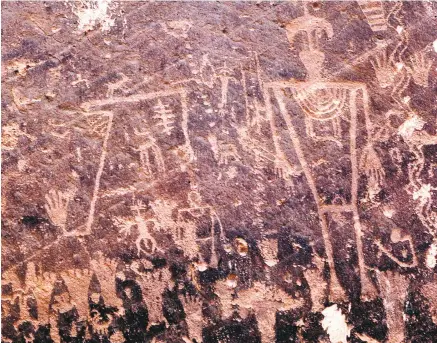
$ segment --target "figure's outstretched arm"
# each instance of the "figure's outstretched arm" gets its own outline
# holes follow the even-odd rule
[[[264,96],[266,104],[266,111],[270,124],[270,126],[275,153],[274,154],[274,163],[275,173],[278,177],[283,178],[287,178],[287,176],[295,174],[295,170],[287,158],[280,144],[280,137],[276,126],[273,109],[272,107],[270,94],[268,89],[264,89]]]
[[[365,125],[367,137],[367,141],[362,153],[360,160],[360,168],[363,169],[364,173],[369,179],[369,184],[376,185],[382,185],[384,181],[385,174],[383,166],[377,153],[374,148],[374,146],[376,135],[372,123],[370,119],[369,97],[365,84],[360,87],[362,94],[363,107],[365,119]]]

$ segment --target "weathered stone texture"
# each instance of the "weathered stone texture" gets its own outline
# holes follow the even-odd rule
[[[437,343],[437,109],[436,100],[437,6],[435,2],[328,1],[324,2],[126,2],[84,0],[80,2],[2,2],[2,342],[276,342]]]

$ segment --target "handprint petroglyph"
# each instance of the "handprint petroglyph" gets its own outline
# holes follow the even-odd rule
[[[41,323],[49,323],[50,319],[50,308],[52,293],[53,290],[58,277],[57,278],[57,274],[50,272],[42,272],[40,267],[38,274],[36,270],[36,266],[33,262],[29,262],[27,266],[28,270],[26,274],[26,287],[34,293],[38,307],[38,321]]]
[[[201,342],[319,342],[411,343],[434,338],[437,322],[437,180],[437,144],[434,95],[437,45],[433,5],[401,1],[360,0],[231,5],[194,3],[184,8],[158,4],[117,3],[117,12],[105,13],[114,26],[102,34],[99,30],[75,31],[66,7],[34,3],[30,8],[2,3],[5,76],[2,97],[2,272],[2,341],[18,343]],[[80,0],[88,4],[85,15],[91,20],[104,9],[113,10],[108,1]]]
[[[74,195],[74,190],[64,191],[56,190],[52,189],[45,197],[46,201],[45,208],[50,219],[53,224],[61,229],[64,234],[67,234],[66,228],[68,207],[69,203]]]
[[[186,317],[185,320],[187,324],[189,333],[189,337],[192,341],[192,339],[196,339],[196,341],[201,341],[202,337],[203,320],[202,315],[202,299],[198,296],[187,295],[180,298],[181,299]]]
[[[380,87],[385,88],[392,87],[394,84],[396,75],[401,71],[397,67],[394,62],[392,56],[388,54],[388,51],[384,51],[370,60],[370,62],[374,70]]]
[[[72,299],[72,302],[76,308],[80,317],[86,317],[89,311],[88,306],[88,290],[92,274],[89,269],[72,269],[60,273],[61,278],[63,279],[67,287]]]
[[[121,299],[116,296],[116,281],[115,283],[117,266],[119,262],[116,260],[105,257],[100,251],[90,262],[91,268],[97,277],[100,283],[101,287],[101,294],[103,297],[106,304],[120,308],[122,305]]]
[[[162,312],[163,302],[163,294],[166,289],[171,287],[171,281],[172,279],[170,270],[168,268],[154,269],[150,271],[143,272],[139,272],[135,262],[131,267],[141,279],[140,286],[143,292],[145,301],[149,312],[149,320],[150,324],[156,324],[164,321],[164,317]]]
[[[429,75],[433,62],[427,55],[424,51],[416,53],[410,57],[410,63],[406,67],[408,71],[412,76],[415,83],[420,86],[424,87],[428,87],[429,83]]]

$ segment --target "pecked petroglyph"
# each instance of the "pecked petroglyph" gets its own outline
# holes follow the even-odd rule
[[[357,114],[357,93],[362,92],[364,114],[367,128],[371,127],[369,120],[367,91],[364,85],[358,84],[325,82],[321,81],[321,67],[324,57],[324,53],[318,49],[319,43],[318,39],[324,31],[329,39],[332,35],[332,28],[328,22],[317,19],[315,28],[311,26],[308,13],[306,13],[307,20],[292,22],[287,28],[288,35],[290,42],[294,41],[296,35],[302,31],[306,34],[307,40],[306,50],[301,51],[300,56],[308,71],[308,81],[297,83],[274,83],[270,86],[278,103],[279,108],[288,129],[290,137],[298,158],[309,184],[318,205],[328,261],[331,272],[331,297],[342,297],[342,291],[336,275],[329,234],[325,216],[332,211],[353,212],[353,229],[355,230],[361,279],[362,290],[364,297],[374,297],[373,285],[366,274],[361,241],[362,231],[358,215],[358,209],[355,203],[357,199],[358,164],[356,146]],[[342,138],[340,119],[336,116],[342,116],[349,125],[349,139],[351,179],[350,198],[352,204],[324,204],[317,190],[314,173],[308,165],[307,159],[301,145],[301,140],[306,138],[300,138],[288,113],[282,90],[288,88],[292,90],[293,97],[302,109],[305,116],[305,122],[306,136],[315,140],[332,141],[342,150],[343,144],[337,140]],[[331,122],[331,134],[319,136],[314,133],[313,120],[321,122]],[[350,117],[342,113],[346,96],[348,94]],[[366,165],[370,168],[383,169],[376,157],[373,157],[372,165]],[[272,125],[276,125],[272,108],[270,109]],[[371,176],[383,173],[377,170],[367,174]],[[277,141],[275,147],[278,151],[283,149]],[[368,150],[372,151],[369,146]]]
[[[242,342],[385,342],[396,343],[433,342],[437,329],[436,273],[437,263],[437,145],[435,109],[436,51],[435,5],[425,2],[365,1],[225,3],[120,2],[96,1],[31,3],[6,2],[3,6],[2,185],[2,342],[183,342],[187,343]]]

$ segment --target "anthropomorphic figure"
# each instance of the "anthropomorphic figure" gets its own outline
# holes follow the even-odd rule
[[[367,273],[364,258],[361,226],[358,209],[358,194],[359,160],[368,161],[363,165],[364,173],[368,179],[375,179],[381,182],[384,172],[369,139],[365,146],[359,146],[359,135],[364,134],[371,138],[372,129],[369,117],[369,98],[365,84],[347,81],[333,82],[326,79],[322,73],[324,54],[320,49],[322,39],[331,38],[334,34],[332,26],[327,20],[310,15],[305,7],[305,14],[291,21],[286,27],[288,38],[292,44],[297,36],[302,36],[305,43],[299,55],[307,70],[307,79],[303,81],[271,82],[265,84],[265,95],[268,100],[268,112],[276,154],[282,159],[301,166],[316,204],[330,272],[330,301],[346,301],[346,294],[338,279],[334,264],[334,252],[329,228],[334,227],[343,230],[351,230],[355,236],[361,285],[361,294],[364,299],[374,298],[376,291]],[[283,140],[280,136],[279,125],[287,129]],[[274,102],[278,105],[279,115],[273,110]],[[291,142],[293,152],[284,144]],[[359,114],[363,114],[363,121],[358,118]],[[365,122],[364,128],[359,127],[361,122]],[[359,159],[360,151],[363,155]]]
[[[224,240],[224,232],[219,218],[213,207],[203,203],[199,192],[195,191],[191,191],[188,195],[188,201],[189,207],[178,210],[178,217],[177,228],[175,236],[175,241],[183,249],[185,254],[192,260],[196,259],[202,262],[207,259],[209,265],[213,268],[217,268],[219,259],[218,252],[218,243],[223,244]],[[216,230],[219,229],[218,240]]]
[[[120,232],[126,236],[130,235],[133,227],[136,226],[138,231],[138,235],[135,241],[135,244],[137,248],[138,256],[141,256],[142,253],[148,255],[153,254],[157,251],[162,251],[159,247],[157,242],[152,233],[158,229],[158,225],[157,221],[152,218],[146,219],[140,210],[146,210],[147,208],[142,201],[138,200],[139,201],[134,201],[134,205],[130,206],[134,216],[133,220],[129,219],[116,217],[114,220],[115,224],[120,227]]]
[[[165,163],[162,154],[161,149],[158,144],[151,131],[140,131],[135,128],[135,135],[144,137],[143,141],[136,150],[140,153],[140,160],[141,166],[144,170],[146,174],[150,176],[154,175],[156,176],[161,174],[165,172]]]

